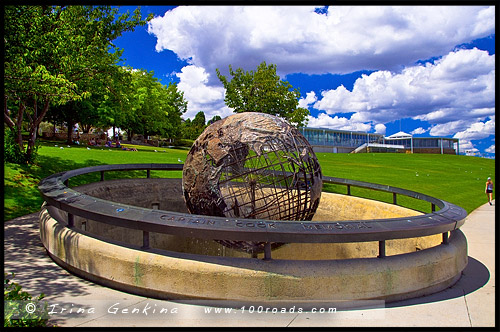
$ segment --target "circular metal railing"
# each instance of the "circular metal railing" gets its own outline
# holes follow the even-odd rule
[[[397,196],[401,195],[429,202],[433,212],[417,216],[384,219],[335,221],[284,221],[215,217],[144,208],[105,200],[88,195],[69,188],[69,180],[76,176],[91,173],[100,172],[102,182],[106,171],[127,171],[146,170],[146,178],[150,178],[151,170],[182,171],[182,164],[115,164],[89,167],[58,173],[43,179],[38,187],[47,205],[68,212],[67,227],[74,227],[74,216],[80,217],[111,225],[143,231],[143,249],[149,248],[149,233],[153,232],[207,239],[266,242],[264,257],[265,261],[271,259],[271,242],[298,243],[339,243],[379,241],[379,257],[385,257],[385,240],[427,236],[442,233],[444,245],[448,243],[448,233],[461,227],[467,215],[466,211],[460,207],[440,199],[416,192],[395,187],[333,177],[323,177],[323,183],[346,185],[347,195],[351,195],[351,187],[358,187],[373,190],[388,192],[393,194],[393,204],[397,204]]]

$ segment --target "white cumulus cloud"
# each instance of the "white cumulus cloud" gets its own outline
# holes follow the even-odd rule
[[[217,115],[224,117],[231,114],[232,112],[224,103],[224,95],[225,91],[223,87],[216,87],[207,85],[209,74],[205,72],[204,68],[191,65],[182,68],[181,72],[175,75],[181,80],[178,84],[178,89],[184,93],[184,97],[188,102],[188,111],[183,115],[183,119],[192,118],[200,111],[204,111],[206,120],[208,120]]]
[[[453,137],[462,140],[479,140],[487,137],[491,135],[495,135],[495,123],[494,119],[484,122],[478,122],[470,124],[465,130],[458,132]]]
[[[485,152],[495,154],[495,145],[492,145],[486,149],[485,148]]]
[[[351,131],[370,132],[372,125],[365,123],[352,121],[345,117],[337,117],[339,116],[331,117],[324,113],[319,113],[318,117],[308,116],[308,127],[317,128],[324,128]],[[382,127],[377,127],[380,129]]]
[[[375,132],[376,133],[384,135],[386,134],[386,126],[383,124],[377,124],[374,126]]]
[[[467,140],[461,140],[459,143],[459,153],[476,153],[480,151],[474,146],[474,145],[471,141]]]
[[[495,88],[494,80],[495,76],[495,62],[494,55],[490,56],[487,52],[476,49],[454,51],[432,64],[407,67],[400,73],[385,71],[374,72],[369,75],[364,75],[355,82],[351,92],[342,86],[332,90],[323,91],[319,100],[314,104],[315,108],[325,111],[330,114],[341,112],[354,112],[359,113],[356,118],[371,121],[389,122],[398,119],[408,117],[437,123],[463,117],[465,111],[473,116],[494,114]],[[466,67],[469,69],[458,71],[456,67]]]
[[[432,127],[429,132],[431,136],[445,136],[462,131],[465,131],[470,124],[470,121],[466,120],[455,120],[457,121],[453,121],[441,124],[438,124]]]
[[[312,91],[307,93],[306,94],[306,98],[303,98],[299,99],[298,107],[307,108],[312,104],[318,100],[314,91]]]
[[[331,6],[326,15],[316,13],[314,6],[181,6],[151,20],[148,25],[148,32],[157,38],[156,51],[171,50],[181,58],[212,73],[218,68],[226,75],[229,63],[235,68],[254,69],[263,61],[276,64],[281,75],[298,72],[312,74],[335,73],[348,73],[360,70],[395,70],[419,60],[445,54],[456,45],[493,34],[495,27],[494,7],[464,6],[400,6],[396,7],[382,6]]]
[[[331,90],[323,91],[320,98],[314,104],[314,108],[324,111],[332,116],[338,113],[354,113],[351,117],[351,121],[360,122],[386,123],[403,118],[411,118],[428,122],[435,125],[430,131],[430,135],[448,135],[465,129],[469,123],[476,122],[481,118],[495,116],[495,62],[494,55],[490,55],[485,51],[473,49],[469,50],[457,50],[449,53],[434,63],[407,67],[399,73],[387,71],[378,71],[365,75],[355,81],[352,91],[347,90],[343,85]]]
[[[455,135],[466,143],[494,130],[495,98],[495,56],[479,50],[453,49],[458,45],[495,34],[495,7],[471,6],[330,6],[327,13],[316,13],[314,6],[180,6],[148,22],[148,32],[157,38],[156,51],[170,50],[190,64],[176,74],[180,81],[178,86],[188,101],[188,112],[183,116],[190,119],[201,109],[209,120],[213,115],[227,116],[233,112],[224,105],[224,91],[214,71],[218,68],[227,77],[229,65],[253,71],[263,61],[277,65],[278,73],[281,77],[294,73],[317,74],[343,74],[363,70],[375,71],[358,79],[351,92],[343,86],[316,94],[313,90],[298,102],[300,107],[314,108],[320,111],[317,117],[310,116],[308,126],[348,130],[385,132],[385,124],[405,118],[430,122],[429,134],[436,136]],[[417,60],[438,59],[433,62],[415,66]],[[417,128],[414,132],[421,132],[424,128]]]
[[[425,128],[419,127],[417,128],[412,131],[411,132],[412,135],[422,134],[426,132],[428,130],[423,129]]]

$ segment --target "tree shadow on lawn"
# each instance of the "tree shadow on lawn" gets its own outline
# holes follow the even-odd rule
[[[16,179],[5,179],[4,190],[4,199],[9,203],[4,205],[4,221],[10,220],[17,217],[35,212],[39,210],[43,202],[43,200],[38,190],[38,185],[41,180],[53,174],[74,169],[90,166],[102,165],[103,163],[96,160],[87,160],[82,163],[77,163],[73,161],[56,157],[39,156],[36,165],[27,165],[9,164],[10,167],[22,175]]]
[[[17,217],[36,212],[40,209],[43,200],[38,190],[38,185],[41,180],[56,173],[67,171],[80,168],[107,164],[97,160],[90,159],[80,163],[70,160],[57,157],[39,156],[35,165],[27,165],[9,164],[10,167],[22,175],[16,179],[5,179],[4,190],[4,198],[6,203],[4,207],[4,221],[10,220]],[[112,172],[106,172],[106,180],[129,178],[138,178],[145,177],[147,171],[114,171]],[[88,183],[100,181],[100,172],[73,177],[69,182],[70,187],[73,187]]]

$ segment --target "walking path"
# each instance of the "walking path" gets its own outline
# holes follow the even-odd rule
[[[181,327],[238,326],[310,327],[315,326],[428,327],[495,327],[495,202],[492,206],[485,204],[471,213],[461,228],[468,240],[468,264],[461,279],[452,287],[430,296],[390,303],[383,307],[359,310],[339,311],[335,313],[291,312],[271,312],[280,308],[272,308],[265,314],[265,308],[221,309],[199,305],[194,301],[177,302],[157,300],[129,294],[94,284],[73,275],[56,265],[47,255],[39,239],[38,213],[23,216],[4,223],[4,273],[15,273],[13,281],[18,283],[34,297],[43,292],[49,306],[51,323],[63,327],[119,327],[142,326],[177,326]]]

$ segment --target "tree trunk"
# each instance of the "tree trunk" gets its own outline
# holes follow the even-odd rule
[[[28,163],[31,161],[32,156],[34,149],[37,136],[37,134],[36,127],[30,126],[27,148],[26,153],[26,159]]]
[[[72,143],[72,135],[73,129],[75,125],[73,122],[68,122],[67,125],[67,145],[73,144]]]
[[[16,134],[15,141],[18,145],[21,152],[24,152],[24,147],[22,135],[22,122],[24,110],[21,112],[20,113],[20,118],[19,116],[16,122]],[[25,109],[24,105],[23,104],[23,109]]]
[[[82,126],[82,130],[84,134],[88,134],[91,128],[91,125],[82,125],[81,128]]]
[[[15,140],[18,145],[21,152],[24,152],[24,147],[22,135],[22,121],[21,123],[16,125],[16,135]]]
[[[34,106],[34,110],[35,110],[33,118],[30,119],[29,132],[28,142],[27,146],[26,155],[26,159],[28,163],[32,163],[32,155],[34,151],[37,133],[36,129],[42,121],[43,118],[49,109],[50,101],[51,100],[47,99],[41,113],[38,115],[37,104],[35,100]],[[21,128],[19,128],[19,134],[21,137],[21,145],[22,141]]]
[[[10,111],[8,110],[7,103],[8,98],[5,96],[4,105],[4,122],[8,125],[10,129],[14,131],[15,135],[14,139],[18,146],[21,152],[24,152],[24,147],[22,137],[22,125],[24,114],[26,108],[24,103],[19,100],[19,106],[17,116],[14,122],[9,115]]]

